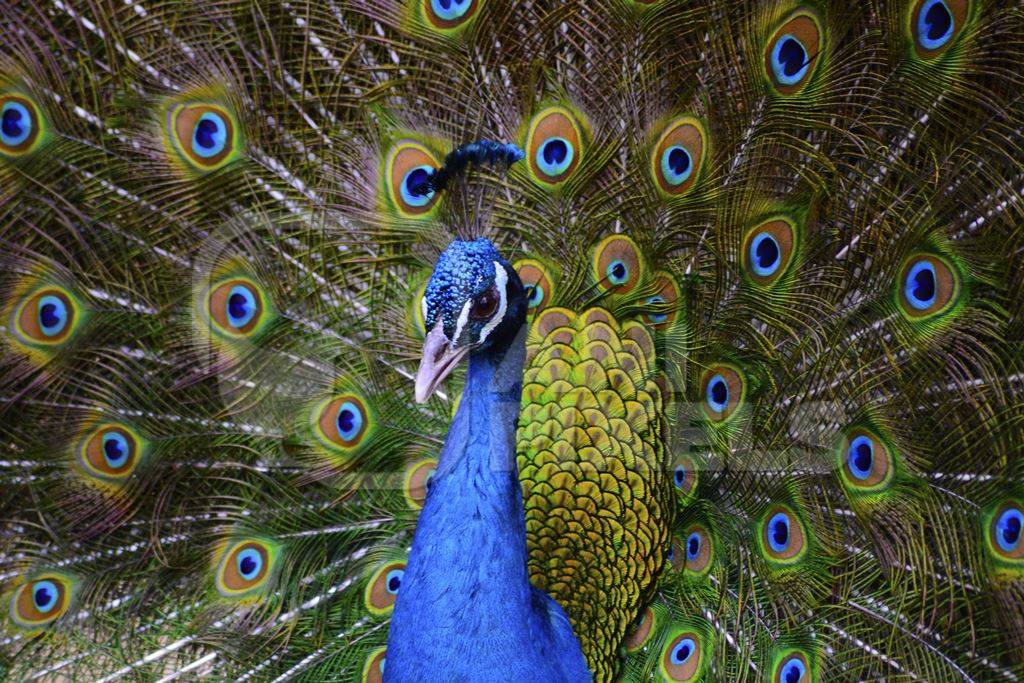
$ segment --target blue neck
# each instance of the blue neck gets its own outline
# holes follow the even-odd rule
[[[486,681],[499,680],[590,681],[590,674],[567,616],[554,600],[531,586],[528,576],[524,509],[516,457],[515,439],[520,407],[526,332],[525,325],[507,348],[472,356],[459,408],[450,428],[416,530],[390,625],[385,666],[386,683],[432,680]]]

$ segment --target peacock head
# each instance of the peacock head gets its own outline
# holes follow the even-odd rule
[[[428,332],[425,339],[422,359],[415,380],[415,395],[417,402],[425,402],[438,385],[466,355],[503,349],[514,338],[525,321],[526,299],[523,285],[516,272],[486,238],[470,241],[454,240],[441,255],[428,283],[421,303],[424,322]]]

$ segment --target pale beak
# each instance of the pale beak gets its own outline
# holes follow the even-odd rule
[[[424,403],[431,395],[441,382],[467,353],[471,347],[453,348],[443,329],[443,321],[439,320],[434,328],[426,335],[423,348],[423,355],[415,379],[415,399],[417,403]]]

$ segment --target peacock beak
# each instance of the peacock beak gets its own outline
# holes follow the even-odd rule
[[[417,403],[424,403],[435,390],[438,385],[452,370],[466,354],[470,347],[453,348],[443,329],[443,322],[439,319],[437,324],[425,337],[422,358],[415,379],[415,399]]]

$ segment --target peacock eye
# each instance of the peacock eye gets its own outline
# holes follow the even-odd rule
[[[903,267],[899,294],[901,307],[909,317],[917,319],[934,316],[945,312],[954,303],[959,290],[959,282],[952,268],[941,258],[931,255],[922,255],[909,258]]]
[[[744,385],[742,376],[733,367],[722,365],[710,367],[704,374],[703,380],[704,412],[713,422],[721,422],[730,418],[735,412],[743,397]]]
[[[202,170],[212,170],[226,163],[236,151],[235,124],[230,114],[224,109],[216,105],[208,104],[188,104],[175,107],[172,111],[172,128],[179,147],[192,165]]]
[[[685,681],[696,680],[700,668],[701,656],[699,638],[695,633],[685,632],[668,641],[664,649],[661,664],[662,672],[667,680],[674,681]]]
[[[414,463],[407,468],[404,480],[404,491],[407,503],[411,509],[418,510],[423,507],[430,482],[436,470],[437,460],[433,458],[428,458]]]
[[[552,107],[541,112],[534,119],[531,125],[527,141],[527,157],[532,171],[536,179],[547,184],[557,184],[566,179],[579,165],[582,150],[580,130],[572,114],[566,109],[559,107]]]
[[[765,55],[765,64],[768,75],[776,90],[783,94],[793,94],[804,86],[813,70],[819,54],[821,33],[817,19],[807,12],[800,12],[784,23],[774,34],[768,43]]]
[[[386,648],[379,648],[371,653],[367,658],[364,665],[361,679],[362,683],[382,683],[385,668],[386,656]]]
[[[619,294],[629,293],[639,283],[641,272],[641,259],[638,247],[630,238],[620,234],[615,234],[604,239],[595,247],[593,259],[594,277],[601,289]]]
[[[554,290],[554,279],[550,271],[545,265],[538,261],[530,259],[525,259],[517,262],[513,266],[523,283],[528,312],[533,313],[546,307],[550,300]]]
[[[395,144],[389,153],[386,162],[386,174],[388,195],[401,214],[410,217],[421,216],[428,213],[435,205],[439,196],[433,190],[425,191],[424,185],[430,178],[433,172],[439,165],[437,159],[421,144],[412,140],[404,140]]]
[[[454,29],[468,21],[475,15],[481,0],[424,0],[426,16],[429,22],[438,29]]]
[[[393,607],[404,577],[405,567],[405,562],[389,562],[381,566],[369,576],[364,596],[364,602],[368,610],[375,615],[384,615],[390,613]]]
[[[132,473],[137,465],[142,444],[141,440],[127,427],[120,425],[105,425],[97,429],[85,440],[80,453],[80,463],[89,474],[106,479],[123,479]]]
[[[803,529],[799,521],[790,510],[778,507],[769,512],[762,524],[761,534],[764,547],[769,559],[778,562],[792,562],[799,559],[805,549],[805,541]]]
[[[497,312],[500,302],[500,294],[495,286],[474,299],[470,307],[469,314],[469,318],[475,320],[488,320]]]
[[[269,543],[258,540],[244,540],[229,546],[224,552],[219,563],[216,581],[217,590],[222,596],[234,598],[242,597],[263,586],[268,579],[274,556],[274,549]]]
[[[928,58],[935,56],[948,47],[966,22],[969,12],[969,0],[916,0],[911,8],[910,27],[916,53],[921,57]]]
[[[705,156],[705,135],[703,127],[698,120],[691,117],[685,117],[673,121],[660,136],[657,143],[654,147],[651,160],[653,177],[662,193],[671,196],[678,196],[690,189],[696,180]]]
[[[70,602],[71,583],[62,577],[47,575],[25,583],[13,594],[11,605],[11,616],[14,622],[24,628],[37,628],[52,623],[66,612]]]
[[[682,496],[688,495],[692,491],[696,484],[697,476],[695,466],[692,460],[685,456],[678,456],[673,464],[672,473],[672,483]]]
[[[645,607],[643,611],[635,621],[630,632],[627,636],[623,643],[627,653],[634,653],[638,651],[650,640],[653,635],[656,618],[653,610],[649,607]]]
[[[1017,506],[1013,504],[1006,504],[994,517],[991,533],[997,550],[1000,554],[1012,559],[1024,559],[1024,520],[1024,512]]]
[[[808,669],[807,664],[802,655],[793,655],[784,659],[778,669],[778,673],[775,679],[776,683],[806,683]]]
[[[746,237],[743,257],[747,272],[756,284],[763,286],[771,285],[784,273],[792,259],[796,237],[793,225],[787,220],[777,218],[762,223],[751,230]]]
[[[320,410],[318,422],[319,431],[330,443],[346,449],[353,449],[360,445],[366,433],[368,425],[368,417],[366,405],[358,396],[347,394],[335,398],[325,403]]]
[[[55,343],[63,341],[70,333],[73,328],[76,315],[76,305],[67,293],[56,287],[47,287],[28,297],[22,305],[16,319],[18,329],[30,342]]]
[[[0,152],[12,156],[19,156],[30,150],[38,139],[41,131],[41,118],[38,108],[31,100],[17,95],[7,95],[0,97]]]
[[[212,319],[223,331],[234,336],[246,336],[259,326],[264,309],[263,299],[255,284],[241,279],[234,279],[223,283],[212,289],[209,298],[209,312]]]

